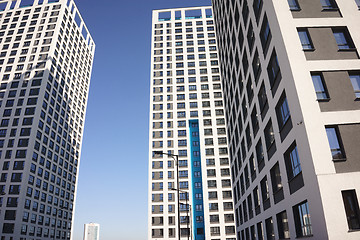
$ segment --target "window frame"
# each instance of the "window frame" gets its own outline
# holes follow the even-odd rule
[[[360,100],[360,72],[350,72],[349,75],[350,80],[353,87],[356,100]],[[359,1],[360,3],[360,0]]]
[[[300,6],[298,2],[298,0],[288,0],[288,4],[290,9],[290,11],[299,11],[301,10]]]
[[[309,33],[308,29],[304,28],[299,28],[297,29],[300,41],[301,42],[303,51],[314,51],[315,49]],[[302,33],[304,33],[304,35],[299,35]],[[306,38],[305,39],[303,38],[302,37],[302,36]],[[303,41],[304,40],[306,41]]]
[[[336,42],[338,46],[338,51],[351,51],[356,49],[347,28],[345,27],[343,28],[332,28],[333,34]],[[337,36],[336,38],[336,34],[341,34],[342,36],[340,40]],[[341,40],[341,42],[338,41]]]
[[[344,208],[346,216],[349,229],[349,231],[356,231],[360,229],[360,212],[358,200],[356,193],[357,192],[353,189],[349,190],[345,190],[341,191],[344,205]],[[354,223],[352,222],[354,219],[357,220],[357,225],[359,226],[355,227],[353,225]]]
[[[311,216],[309,212],[309,208],[307,200],[306,200],[302,202],[294,206],[293,205],[294,223],[295,221],[296,236],[297,238],[313,236],[312,231]],[[308,223],[304,223],[304,216],[308,214]]]
[[[330,150],[332,155],[332,160],[335,161],[342,161],[346,160],[346,155],[344,149],[339,131],[338,126],[325,126],[326,134],[328,139],[329,145]],[[338,146],[336,148],[332,148],[333,143],[334,144]],[[331,139],[329,138],[331,137],[336,137],[336,140],[335,138]],[[335,154],[332,152],[336,151],[337,153]],[[331,133],[332,135],[328,135]]]
[[[329,94],[324,80],[323,74],[320,72],[312,72],[311,75],[312,80],[315,92],[317,99],[317,101],[326,101],[330,100]],[[313,78],[316,76],[319,76],[320,82],[318,81],[316,86],[314,80],[317,80]],[[317,89],[317,86],[318,85],[323,88],[324,89]],[[322,95],[320,99],[319,94],[323,94]],[[318,84],[321,83],[321,86]]]

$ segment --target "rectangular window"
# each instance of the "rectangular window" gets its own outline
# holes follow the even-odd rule
[[[268,75],[269,77],[270,84],[272,87],[275,83],[275,82],[280,74],[280,69],[278,59],[275,51],[274,51],[269,62],[269,64],[267,68]]]
[[[333,34],[337,43],[339,50],[350,49],[354,48],[354,46],[351,39],[349,34],[347,30],[348,29],[333,29]]]
[[[263,52],[267,52],[267,49],[272,36],[271,33],[268,21],[266,16],[265,16],[263,21],[260,33],[260,38],[263,50]]]
[[[302,171],[298,154],[298,152],[296,144],[294,143],[290,148],[284,155],[285,162],[287,169],[288,180],[290,180],[294,178],[296,176]]]
[[[287,215],[286,211],[284,211],[276,215],[277,219],[277,223],[278,227],[279,239],[290,239],[290,233],[289,228]]]
[[[297,238],[309,236],[312,236],[312,230],[311,219],[308,206],[308,202],[306,201],[304,202],[294,206],[293,209],[295,225]]]
[[[313,50],[314,48],[312,43],[311,40],[309,33],[306,29],[300,29],[299,28],[298,33],[302,46],[303,50]]]
[[[357,99],[360,98],[360,74],[350,74],[349,76],[353,87],[354,89],[355,96]]]
[[[267,239],[268,240],[275,240],[275,237],[273,225],[273,221],[271,217],[265,220],[266,233]]]
[[[270,172],[272,185],[273,192],[274,194],[278,191],[283,187],[282,184],[281,175],[279,165],[277,162],[273,168],[272,168]]]
[[[320,0],[323,10],[333,10],[337,9],[337,4],[336,6],[335,0]]]
[[[326,127],[326,132],[328,139],[332,155],[333,160],[342,160],[346,157],[345,156],[343,149],[341,145],[341,139],[339,138],[338,129],[335,127]]]
[[[297,0],[288,0],[288,3],[291,11],[297,11],[301,10],[299,4]]]
[[[281,129],[286,123],[290,117],[290,113],[288,104],[287,99],[285,93],[284,93],[279,101],[279,102],[276,107],[277,121],[278,119],[279,128]]]
[[[322,74],[312,74],[312,79],[316,94],[317,98],[317,100],[325,100],[329,98],[328,93],[327,93],[323,78]]]
[[[360,213],[358,201],[357,196],[355,190],[345,190],[347,191],[342,191],[342,196],[344,204],[349,230],[356,230],[360,229]]]

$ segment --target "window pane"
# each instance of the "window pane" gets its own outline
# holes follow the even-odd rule
[[[301,167],[298,155],[297,147],[295,145],[295,147],[290,153],[290,160],[292,172],[292,177],[294,177],[300,173],[301,171]]]
[[[348,40],[344,32],[345,31],[334,31],[333,33],[336,41],[339,48],[340,49],[350,49],[349,41]]]
[[[330,147],[333,159],[343,159],[344,157],[342,150],[340,146],[336,130],[334,127],[329,127],[331,128],[326,128],[326,131]]]
[[[336,4],[335,4],[334,0],[321,0],[321,2],[323,9],[334,9],[336,8]]]
[[[342,191],[342,195],[346,214],[348,223],[349,229],[350,230],[360,229],[359,207],[357,198],[355,190],[348,190],[346,191]]]
[[[288,5],[289,3],[290,10],[300,10],[299,4],[298,4],[297,0],[288,0]]]
[[[360,75],[350,75],[350,78],[352,85],[353,86],[356,98],[360,98]]]
[[[327,99],[328,97],[325,88],[323,84],[322,76],[319,74],[315,74],[317,75],[312,75],[312,78],[315,90],[317,97],[318,101],[320,99]]]
[[[313,46],[312,46],[308,32],[305,30],[300,30],[302,31],[298,31],[298,32],[303,49],[306,50],[313,49]]]

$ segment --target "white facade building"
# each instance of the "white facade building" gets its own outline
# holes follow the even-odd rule
[[[236,213],[237,236],[238,240],[251,239],[329,239],[333,240],[344,239],[351,240],[360,239],[360,214],[358,201],[360,192],[360,150],[359,146],[360,126],[360,62],[359,58],[360,32],[358,25],[360,21],[359,0],[235,0],[231,1],[213,0],[213,5],[217,32],[226,115],[229,137],[229,150],[232,174]]]
[[[7,1],[1,0],[0,6],[0,167],[0,240],[70,239],[72,230],[77,180],[86,109],[95,45],[73,0],[27,0]]]
[[[99,237],[100,225],[96,223],[89,223],[84,225],[84,240],[99,240]]]
[[[178,227],[177,189],[180,189],[180,210],[181,238],[187,240],[189,233],[193,239],[212,239],[235,240],[235,228],[227,143],[226,126],[224,116],[223,101],[214,23],[211,7],[198,7],[194,8],[186,8],[154,10],[152,22],[151,84],[150,113],[149,154],[149,188],[148,239],[177,239],[179,234]],[[171,156],[157,154],[155,151],[178,155],[179,175],[176,171],[176,166]],[[179,186],[175,185],[179,177]]]

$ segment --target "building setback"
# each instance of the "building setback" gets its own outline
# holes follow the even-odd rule
[[[210,6],[204,7],[154,10],[152,24],[151,86],[150,109],[149,162],[149,188],[148,239],[178,239],[178,208],[177,189],[180,189],[180,205],[181,239],[187,239],[190,232],[193,240],[209,239],[236,240],[235,228],[226,132],[219,66],[213,17]],[[172,157],[155,153],[156,151],[179,155],[179,177],[176,171],[176,165]],[[177,176],[181,182],[177,187]]]
[[[358,197],[360,189],[360,147],[360,65],[358,48],[360,47],[360,31],[358,25],[360,21],[360,2],[356,0],[278,0],[274,1],[252,0],[213,0],[224,96],[225,112],[228,130],[231,171],[235,205],[237,232],[237,239],[323,239],[360,239],[360,226]]]
[[[70,239],[72,228],[78,171],[89,87],[95,45],[73,1],[69,0],[18,0],[18,1],[0,1],[0,155],[0,240]]]

